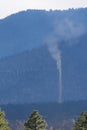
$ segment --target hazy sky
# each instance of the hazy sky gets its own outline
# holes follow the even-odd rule
[[[47,10],[51,9],[55,10],[53,9],[61,9],[76,8],[83,7],[87,7],[87,0],[0,0],[0,18],[2,18],[6,17],[6,16],[19,11],[29,9],[47,9]]]

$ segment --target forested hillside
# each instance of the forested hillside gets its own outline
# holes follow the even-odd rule
[[[72,9],[65,11],[59,11],[55,10],[55,11],[49,10],[51,11],[39,10],[29,10],[18,13],[10,16],[4,19],[0,20],[0,104],[17,103],[26,103],[39,102],[58,101],[59,76],[59,72],[58,70],[56,61],[52,54],[56,50],[60,56],[61,60],[62,82],[62,100],[65,101],[79,100],[83,100],[87,99],[87,42],[87,8],[83,9],[78,9],[74,10]],[[55,48],[52,47],[55,46]]]

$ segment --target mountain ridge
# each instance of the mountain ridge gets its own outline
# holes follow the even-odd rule
[[[76,100],[74,101],[82,100],[86,100],[87,90],[86,86],[87,86],[86,80],[87,74],[87,57],[86,59],[87,51],[87,30],[86,32],[87,26],[87,9],[77,9],[79,10],[57,11],[35,11],[23,12],[10,16],[4,20],[0,21],[0,58],[1,56],[0,63],[0,104],[17,103],[24,103],[41,102],[58,101],[59,78],[59,74],[55,58],[53,58],[52,54],[54,47],[54,42],[57,50],[59,49],[61,56],[62,82],[63,86],[62,96],[62,100],[65,101]],[[49,50],[51,46],[51,52]],[[52,46],[49,45],[52,44]]]

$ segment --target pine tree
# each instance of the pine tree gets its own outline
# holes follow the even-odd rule
[[[0,108],[0,130],[10,130],[9,125],[8,127],[8,122],[5,118],[5,113],[3,111],[2,112]]]
[[[75,124],[73,130],[87,130],[87,112],[82,112],[79,118]]]
[[[24,125],[25,126],[25,130],[46,130],[47,125],[46,121],[42,119],[42,117],[36,109],[30,116],[28,120]]]

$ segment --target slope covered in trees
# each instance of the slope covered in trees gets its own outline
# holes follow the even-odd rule
[[[0,65],[0,97],[1,95],[0,102],[1,104],[14,103],[24,103],[41,102],[58,101],[59,76],[59,71],[58,73],[56,62],[53,58],[51,53],[49,51],[48,44],[49,46],[52,40],[57,46],[58,44],[61,54],[62,81],[63,87],[63,92],[62,97],[63,101],[74,100],[83,100],[87,99],[87,61],[87,23],[87,8],[74,10],[73,9],[65,11],[51,11],[30,10],[23,12],[18,13],[8,17],[0,21],[0,58],[1,56]]]
[[[84,9],[77,9],[75,10],[73,9],[61,11],[55,10],[56,11],[49,10],[51,11],[39,10],[29,10],[20,12],[10,16],[4,19],[0,20],[0,57],[7,56],[13,54],[20,53],[22,50],[22,52],[25,50],[30,50],[33,48],[35,48],[43,44],[49,36],[50,34],[52,35],[54,31],[54,30],[58,28],[58,30],[56,30],[56,33],[60,33],[59,37],[63,38],[61,34],[63,28],[66,30],[66,34],[69,32],[68,27],[71,27],[73,30],[72,25],[73,23],[74,25],[74,29],[80,27],[76,32],[74,30],[73,35],[70,36],[71,37],[73,38],[74,35],[77,35],[83,30],[82,27],[84,26],[85,29],[87,29],[87,10],[86,8]],[[61,27],[62,25],[62,29]],[[70,33],[68,34],[70,35]],[[64,38],[63,40],[65,40]]]

